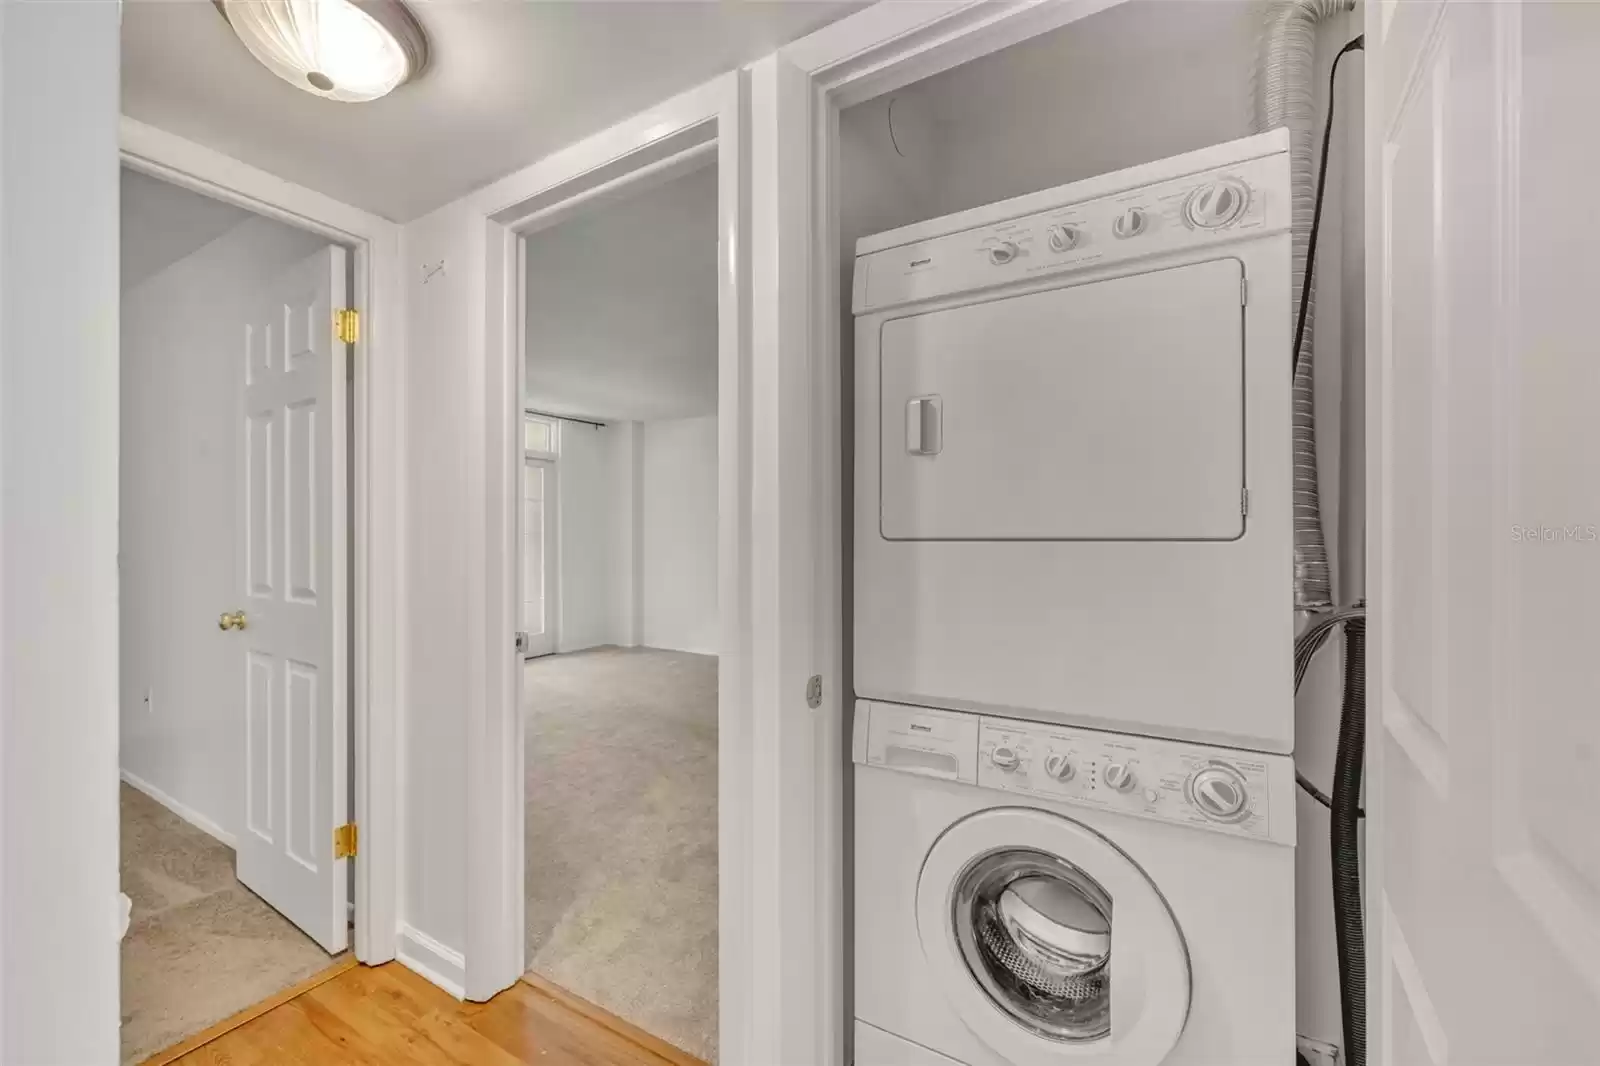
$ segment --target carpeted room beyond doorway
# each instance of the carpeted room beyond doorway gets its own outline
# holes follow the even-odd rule
[[[715,1061],[717,1002],[717,658],[648,648],[606,648],[532,660],[525,666],[527,955],[532,972],[708,1062]]]

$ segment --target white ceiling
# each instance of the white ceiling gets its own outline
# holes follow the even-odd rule
[[[121,288],[126,291],[217,238],[253,215],[248,211],[125,168],[121,172]]]
[[[539,411],[590,418],[646,421],[715,414],[717,398],[718,295],[717,290],[717,184],[715,167],[707,167],[529,236],[527,243],[527,401]]]
[[[430,37],[432,64],[420,79],[371,104],[341,104],[314,97],[276,78],[249,55],[211,3],[132,0],[123,7],[122,108],[128,115],[349,203],[401,222],[410,220],[673,95],[760,56],[862,5],[816,1],[525,2],[521,0],[433,0],[410,5]]]

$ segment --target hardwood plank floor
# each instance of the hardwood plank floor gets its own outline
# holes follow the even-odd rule
[[[521,982],[486,1004],[461,1003],[395,962],[381,967],[349,969],[173,1060],[173,1066],[458,1066],[686,1066],[697,1061],[675,1049],[638,1036],[627,1025],[557,990],[543,990]]]

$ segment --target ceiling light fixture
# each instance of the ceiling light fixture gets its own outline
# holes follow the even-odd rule
[[[428,43],[421,26],[400,0],[213,0],[216,6],[251,54],[278,77],[313,95],[342,102],[363,102],[378,98],[421,73],[428,61]]]

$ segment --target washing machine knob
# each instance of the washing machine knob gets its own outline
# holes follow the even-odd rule
[[[997,768],[1008,773],[1016,770],[1020,763],[1020,759],[1017,753],[1013,748],[1006,746],[996,746],[990,756],[990,762]]]
[[[1148,224],[1148,212],[1140,207],[1130,207],[1115,219],[1113,223],[1113,234],[1120,239],[1125,239],[1137,236],[1144,232]]]
[[[1063,782],[1069,781],[1074,776],[1074,768],[1068,756],[1060,753],[1053,753],[1045,758],[1044,766],[1046,773],[1053,779]]]
[[[1127,792],[1132,790],[1136,783],[1135,776],[1130,767],[1124,763],[1112,763],[1105,768],[1104,775],[1105,783],[1116,792]]]
[[[1214,764],[1195,773],[1190,779],[1188,792],[1191,801],[1207,817],[1220,821],[1236,821],[1247,812],[1248,790],[1242,776],[1232,768],[1221,764]]]

